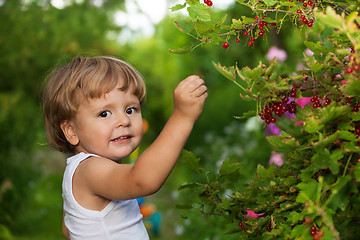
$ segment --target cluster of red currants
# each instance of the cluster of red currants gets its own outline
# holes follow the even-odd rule
[[[349,63],[347,63],[346,73],[349,74],[350,74],[354,73],[359,72],[360,68],[359,65],[356,61],[356,57],[354,55],[350,55],[349,59]],[[351,53],[352,53],[356,52],[354,51],[354,47],[351,48]]]
[[[259,29],[258,35],[261,37],[264,36],[265,32],[264,28],[265,29],[268,25],[268,22],[262,20],[267,16],[263,16],[261,20],[260,20],[259,16],[257,16],[253,19],[255,20],[253,24],[251,29],[257,26]],[[250,40],[249,42],[248,40],[248,45],[251,46],[253,46],[255,41],[255,37],[251,35]],[[224,42],[222,46],[225,50],[226,49],[229,47],[229,43],[228,42]],[[244,33],[243,31],[243,36],[247,37],[249,34],[248,30],[247,32],[246,30]],[[272,26],[276,26],[276,23],[274,22],[269,24]],[[237,43],[241,42],[240,41],[239,36],[238,37],[236,40]]]
[[[213,2],[210,0],[204,0],[204,2],[208,7],[209,5],[209,7],[213,5]]]
[[[324,236],[324,232],[321,231],[316,228],[317,227],[313,225],[312,227],[311,225],[310,232],[311,236],[312,234],[313,240],[318,240],[322,237]]]
[[[240,223],[238,225],[242,228],[244,232],[247,232],[248,229],[244,226],[242,222],[238,222]]]
[[[314,95],[310,100],[313,105],[314,108],[321,108],[323,105],[322,105],[320,97],[318,95]],[[331,102],[331,98],[330,100],[328,97],[326,97],[324,102],[323,102],[324,106],[328,106]]]
[[[296,113],[296,103],[293,101],[289,103],[289,98],[285,96],[286,97],[282,98],[281,102],[271,102],[266,106],[265,106],[263,111],[259,113],[260,118],[265,121],[266,124],[275,123],[276,119],[272,114],[273,112],[276,116],[280,117],[286,112],[292,113]]]
[[[310,233],[313,238],[313,240],[318,240],[322,237],[324,236],[324,232],[321,231],[317,229],[315,225],[312,225],[310,228]],[[305,218],[304,221],[307,224],[309,224],[313,221],[309,218]]]

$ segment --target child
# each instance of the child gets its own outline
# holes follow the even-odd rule
[[[195,122],[201,113],[207,94],[207,89],[202,79],[197,76],[191,76],[180,82],[174,91],[174,110],[168,121],[158,137],[139,157],[134,164],[121,164],[121,160],[131,154],[140,144],[143,128],[141,110],[146,94],[145,85],[139,73],[128,64],[114,57],[76,57],[68,64],[56,70],[49,76],[44,95],[44,116],[49,142],[53,146],[60,151],[74,155],[68,158],[62,185],[64,205],[63,232],[67,239],[133,239],[149,239],[148,235],[143,224],[136,198],[149,195],[158,191],[171,172],[192,129]]]

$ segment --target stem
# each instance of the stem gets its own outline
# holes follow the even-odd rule
[[[344,169],[343,178],[346,174],[346,172],[350,161],[352,157],[352,155],[351,153],[347,161],[346,165]]]
[[[336,240],[340,240],[340,237],[338,232],[334,226],[332,222],[330,222],[330,221],[327,217],[326,213],[323,209],[323,208],[316,206],[315,205],[317,212],[317,214],[321,216],[323,219],[325,224],[331,231],[333,235]]]

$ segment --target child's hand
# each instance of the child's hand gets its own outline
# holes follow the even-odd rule
[[[174,114],[181,114],[182,117],[188,118],[195,122],[202,112],[204,103],[207,97],[207,88],[203,79],[198,76],[193,75],[188,77],[178,84],[178,85],[174,91]]]

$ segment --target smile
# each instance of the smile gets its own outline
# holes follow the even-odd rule
[[[120,142],[131,138],[131,136],[123,136],[110,140],[113,142]]]

